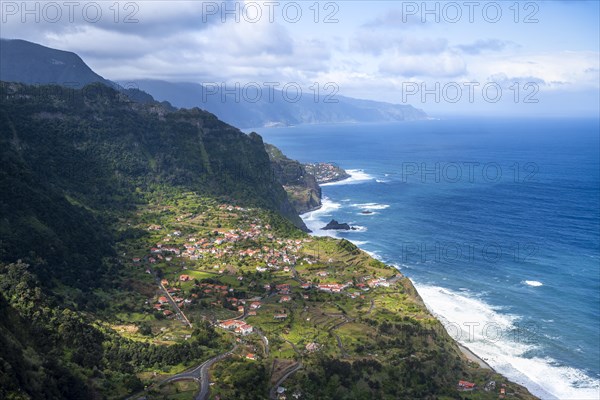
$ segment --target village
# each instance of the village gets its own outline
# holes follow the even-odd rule
[[[160,278],[160,288],[154,301],[153,308],[168,318],[178,319],[178,314],[204,300],[210,300],[210,307],[235,311],[244,316],[255,316],[265,300],[281,304],[292,301],[292,295],[308,301],[311,292],[318,291],[325,293],[342,294],[352,299],[365,296],[361,294],[377,287],[390,287],[400,276],[387,277],[361,276],[342,282],[336,280],[337,274],[315,266],[322,264],[315,257],[302,251],[304,245],[313,242],[311,238],[281,240],[275,239],[268,224],[263,226],[255,218],[246,230],[240,228],[213,232],[213,237],[207,238],[193,233],[187,236],[178,230],[170,232],[152,247],[145,256],[132,258],[132,262],[145,269],[147,274],[156,274],[154,267],[162,266],[166,270],[180,269],[178,277],[176,272],[170,279]],[[253,333],[253,327],[237,317],[221,321],[212,319],[212,323],[221,328],[243,336]],[[269,274],[274,280],[258,288],[258,283],[263,277],[252,279],[254,270],[259,274]],[[251,299],[234,297],[241,287],[254,295]],[[248,212],[243,208],[220,204],[219,210]],[[282,310],[273,313],[273,320],[284,320],[288,315]],[[230,283],[233,276],[237,282],[234,286],[207,282],[223,279]],[[157,233],[164,229],[159,225],[149,225],[147,230]],[[243,268],[233,266],[241,260],[245,263]],[[276,283],[282,280],[293,279],[293,283]],[[172,303],[176,304],[178,310],[172,310]],[[302,265],[301,273],[298,272],[297,265]],[[253,272],[248,266],[256,265]],[[267,241],[268,245],[259,245]],[[249,247],[249,242],[256,246]]]

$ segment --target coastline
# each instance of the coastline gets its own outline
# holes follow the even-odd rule
[[[498,372],[493,368],[488,364],[488,363],[478,356],[472,351],[467,347],[463,345],[459,342],[457,340],[453,339],[461,351],[464,356],[470,361],[479,365],[481,368],[490,370],[494,372]]]
[[[483,369],[498,373],[491,365],[465,345],[461,344],[457,339],[453,338],[452,339],[465,359]],[[324,184],[320,184],[320,186],[327,186],[341,184],[349,184],[358,183],[374,179],[375,178],[360,169],[350,169],[345,171],[351,176],[346,178]],[[322,210],[324,206],[323,201],[326,197],[322,195],[320,206],[299,215],[308,227],[309,218],[312,218],[312,213],[319,210]],[[359,249],[377,260],[377,256],[371,252],[362,248],[360,244],[356,244]],[[420,298],[423,298],[417,287],[411,278],[406,276],[409,280]],[[529,389],[521,383],[517,382],[504,374],[499,373],[512,382],[522,386],[529,390]],[[336,238],[335,232],[331,234],[323,232],[326,236],[330,236]],[[426,305],[433,317],[442,322]],[[317,232],[309,231],[310,235],[320,236]],[[399,268],[392,265],[391,266],[400,272]],[[535,393],[528,391],[533,395],[539,398]]]
[[[454,341],[458,347],[465,358],[470,361],[480,366],[481,368],[490,370],[494,372],[498,372],[494,368],[479,356],[466,346],[460,343],[460,342],[453,338]],[[321,204],[320,206],[299,215],[304,221],[303,217],[313,212],[321,209],[324,206]],[[375,257],[372,253],[364,249],[359,245],[356,245],[364,252],[366,253],[371,257]],[[411,282],[415,288],[419,296],[422,297],[418,290],[411,279],[407,277]],[[308,234],[315,234],[312,231]],[[347,178],[343,180],[351,179],[352,178]],[[341,180],[337,182],[344,182]],[[440,319],[434,316],[438,320]]]
[[[508,380],[525,388],[529,393],[537,398],[543,398],[533,392],[523,384],[498,371],[494,368],[486,361],[466,346],[462,344],[456,339],[450,336],[452,340],[460,351],[463,358],[469,362],[475,364],[480,368],[502,375]],[[402,274],[404,276],[410,281],[418,296],[422,299],[423,297],[410,277]],[[376,255],[362,248],[360,244],[356,244],[360,249],[371,257],[377,259]],[[309,221],[303,218],[311,215],[312,211],[309,212],[301,214],[300,216],[306,223]],[[433,317],[441,323],[442,322],[438,316],[437,316],[425,305]],[[308,234],[312,236],[321,236],[312,231]],[[398,272],[402,273],[396,266],[387,264],[392,268],[395,268]],[[330,236],[336,238],[335,231],[333,235],[326,234],[325,236]],[[316,209],[322,209],[322,206]]]
[[[503,376],[512,383],[519,385],[526,389],[531,395],[537,398],[544,399],[534,392],[532,392],[530,388],[503,373],[499,372],[495,369],[487,362],[466,346],[462,344],[456,339],[450,336],[451,340],[455,343],[457,347],[460,351],[463,358],[469,362],[475,364],[482,369],[497,373]],[[423,298],[411,278],[403,274],[402,275],[410,281],[419,298]],[[356,246],[371,257],[376,258],[374,254],[364,249],[359,245]],[[429,311],[434,318],[441,323],[441,321],[438,316],[434,315],[430,309],[426,306]],[[312,236],[320,236],[314,234],[316,233],[312,231],[308,233]],[[392,265],[388,266],[395,268],[398,272],[402,273],[398,268]],[[307,212],[300,217],[308,215],[312,212]],[[325,235],[333,237],[338,238],[334,235]]]
[[[312,236],[327,236],[347,239],[372,256],[398,268],[409,277],[430,310],[445,325],[458,347],[466,347],[478,364],[485,363],[498,373],[524,386],[541,399],[599,399],[598,374],[585,364],[590,358],[586,340],[590,336],[582,337],[581,345],[569,339],[578,336],[579,329],[566,329],[558,324],[563,315],[553,318],[553,311],[539,306],[533,299],[551,300],[551,296],[548,292],[555,289],[550,279],[541,279],[543,275],[525,274],[521,277],[513,259],[507,260],[507,267],[497,268],[494,278],[481,287],[474,284],[481,277],[471,278],[468,286],[460,282],[460,263],[452,273],[444,272],[442,267],[429,274],[428,267],[405,262],[397,244],[432,240],[423,232],[404,229],[396,229],[385,226],[386,220],[393,221],[401,228],[402,220],[397,216],[408,215],[407,223],[415,224],[419,220],[408,213],[408,206],[401,191],[415,189],[408,186],[399,187],[398,162],[392,160],[389,166],[382,160],[372,159],[373,155],[365,153],[354,159],[337,156],[337,152],[319,151],[313,154],[314,143],[294,150],[306,157],[333,158],[345,168],[363,168],[373,179],[360,182],[346,180],[323,186],[322,207],[301,216],[313,231]],[[319,230],[333,218],[350,223],[357,223],[367,226],[373,233],[332,232]],[[389,204],[388,211],[378,209],[373,217],[363,217],[358,210],[366,204],[384,205]],[[349,143],[359,146],[363,138],[360,134],[366,127],[343,133],[350,136]],[[503,295],[502,287],[525,298],[525,302],[515,302]],[[334,130],[326,143],[335,150],[336,142],[341,133]],[[324,130],[305,132],[309,138],[329,131]],[[454,240],[447,232],[439,234],[441,239]],[[430,218],[428,211],[415,208],[426,218]],[[409,193],[407,199],[413,201],[419,197]],[[589,334],[590,324],[580,330]],[[456,128],[453,123],[443,127]],[[462,356],[467,357],[466,351],[461,349]],[[361,147],[349,147],[352,152]],[[534,280],[543,284],[531,285]],[[419,143],[432,139],[428,136]],[[566,349],[573,354],[562,353]],[[485,339],[488,333],[492,340]],[[501,237],[503,233],[494,232]]]

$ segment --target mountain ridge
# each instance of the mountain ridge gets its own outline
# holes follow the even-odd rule
[[[75,88],[81,88],[88,84],[99,82],[112,87],[116,85],[92,70],[77,53],[55,49],[20,39],[0,39],[0,81],[11,82],[18,82],[28,84],[57,84]]]
[[[209,110],[223,120],[242,128],[281,126],[289,126],[302,124],[398,121],[427,119],[426,113],[409,105],[403,105],[359,99],[338,95],[315,97],[312,92],[301,93],[297,102],[286,101],[286,96],[282,91],[265,87],[259,89],[254,85],[244,88],[235,89],[235,85],[229,86],[220,83],[217,87],[188,82],[173,82],[142,79],[140,80],[118,81],[123,85],[137,88],[149,93],[158,100],[168,101],[176,107],[187,108],[196,106]],[[236,99],[228,90],[235,92]]]
[[[402,105],[351,98],[335,94],[314,96],[312,92],[302,93],[297,101],[280,90],[263,87],[254,83],[235,89],[232,95],[229,88],[219,84],[217,88],[197,83],[182,83],[143,79],[114,82],[103,77],[92,70],[76,53],[55,49],[19,39],[0,39],[0,81],[34,84],[56,84],[74,88],[81,88],[92,83],[102,83],[123,92],[136,101],[149,102],[151,97],[161,102],[167,102],[178,108],[191,108],[198,107],[214,114],[220,119],[230,124],[244,129],[267,126],[286,126],[313,123],[336,123],[398,121],[424,119],[428,117],[426,113],[409,105]],[[336,91],[338,85],[332,84]]]

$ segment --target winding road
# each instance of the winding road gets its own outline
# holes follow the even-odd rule
[[[269,398],[272,399],[277,399],[277,388],[282,385],[285,380],[290,376],[297,371],[302,368],[302,363],[299,362],[291,367],[289,369],[273,386],[270,390],[269,394]]]
[[[370,305],[369,309],[365,315],[367,315],[371,314],[371,313],[373,309],[375,304],[373,299],[372,300],[371,298]]]
[[[200,384],[200,392],[195,398],[195,400],[205,400],[208,398],[210,385],[209,378],[209,370],[214,364],[231,355],[237,348],[237,344],[233,349],[225,353],[220,354],[206,361],[192,370],[189,370],[173,376],[161,382],[160,385],[172,382],[187,380],[194,380]]]
[[[291,345],[295,353],[300,357],[302,356],[301,352],[299,350],[296,345],[292,342],[286,339],[284,341]]]
[[[338,347],[340,350],[342,358],[348,358],[349,355],[344,348],[342,341],[338,334],[334,333],[333,331],[350,322],[352,322],[355,320],[353,318],[349,318],[342,314],[325,314],[331,317],[342,318],[343,320],[335,325],[328,329],[328,331],[335,336],[337,343]]]
[[[194,400],[204,400],[208,399],[209,392],[210,388],[209,384],[209,370],[212,365],[221,360],[231,355],[235,350],[237,346],[230,351],[226,353],[220,355],[214,358],[209,360],[200,366],[199,380],[200,382],[200,391]]]
[[[264,345],[265,351],[265,358],[269,356],[269,343],[268,339],[260,329],[256,327],[254,327],[254,331],[259,335]]]

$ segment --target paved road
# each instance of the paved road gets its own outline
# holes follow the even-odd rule
[[[231,320],[244,320],[248,315],[248,307],[244,307],[244,312],[240,315],[237,317],[231,318]]]
[[[277,395],[276,391],[278,387],[282,385],[285,380],[290,376],[297,371],[302,368],[302,363],[297,363],[286,372],[276,383],[270,390],[269,395],[270,399],[276,399]]]
[[[258,333],[258,335],[262,341],[265,347],[265,358],[268,357],[269,357],[269,340],[262,331],[255,326],[254,328],[254,332]]]
[[[192,325],[188,318],[185,315],[178,306],[172,297],[168,292],[167,290],[162,284],[158,278],[157,279],[159,284],[159,288],[164,292],[171,305],[176,312],[177,315],[180,320],[186,324],[192,329]]]
[[[341,339],[338,334],[334,334],[335,338],[336,338],[338,347],[340,350],[342,358],[348,358],[349,356],[349,355],[345,350],[342,343]]]
[[[286,340],[284,341],[290,344],[297,355],[300,356],[302,355],[298,348],[297,347],[294,343],[288,340]]]
[[[333,333],[333,331],[350,322],[354,322],[354,319],[350,319],[343,315],[339,315],[339,317],[343,318],[343,320],[327,330],[334,335],[336,339],[338,347],[340,350],[342,358],[348,358],[349,354],[344,350],[343,344],[340,337],[335,333]],[[336,316],[338,316],[337,313]]]
[[[237,347],[226,353],[220,355],[214,358],[209,360],[200,366],[200,370],[199,377],[201,389],[195,400],[204,400],[208,399],[209,392],[210,388],[209,375],[209,370],[212,365],[221,360],[231,355]]]
[[[233,349],[227,352],[216,356],[206,361],[195,368],[173,376],[161,382],[160,385],[167,383],[185,380],[194,380],[200,383],[200,391],[194,400],[204,400],[208,398],[209,390],[209,370],[214,364],[231,355],[237,349],[237,345]]]
[[[366,314],[367,315],[371,314],[371,313],[373,309],[375,304],[374,305],[374,301],[372,298],[370,302],[370,307]]]

